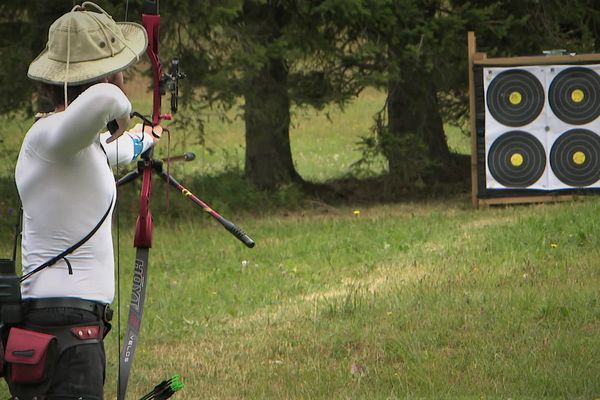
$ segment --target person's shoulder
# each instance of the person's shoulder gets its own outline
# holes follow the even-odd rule
[[[35,140],[39,137],[43,137],[45,131],[46,131],[54,124],[57,119],[60,119],[60,113],[51,112],[49,113],[38,113],[35,117],[35,121],[28,131],[25,136],[25,141],[30,141]]]
[[[109,83],[101,82],[103,83],[98,83],[91,86],[86,90],[85,90],[83,94],[94,95],[99,95],[118,96],[120,97],[125,95],[122,90],[115,85]]]
[[[62,113],[53,113],[38,113],[36,116],[36,120],[29,129],[24,138],[23,143],[27,146],[34,149],[44,144],[44,140],[47,136],[47,132],[52,130],[52,128],[60,119]]]
[[[94,108],[98,110],[104,109],[107,107],[112,108],[116,105],[123,105],[120,107],[124,107],[129,104],[129,100],[123,91],[118,87],[110,83],[96,83],[87,89],[73,101],[73,105],[77,104],[76,108],[78,113],[80,113],[82,108],[85,109],[90,109]]]

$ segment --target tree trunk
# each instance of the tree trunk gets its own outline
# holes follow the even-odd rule
[[[388,133],[390,137],[383,149],[389,162],[390,174],[397,175],[409,167],[411,160],[404,159],[408,155],[421,161],[425,160],[433,164],[445,163],[451,158],[445,135],[442,118],[439,112],[435,86],[421,69],[416,69],[406,74],[409,78],[402,81],[390,81],[388,85]],[[414,152],[402,147],[411,146],[411,141],[414,146]]]
[[[260,188],[272,190],[283,184],[303,181],[294,166],[291,151],[289,134],[290,118],[290,99],[288,91],[288,71],[286,60],[277,56],[268,56],[261,68],[249,78],[244,88],[245,108],[245,137],[246,141],[245,164],[245,173],[247,178]],[[286,23],[285,8],[277,1],[260,2],[245,1],[244,6],[245,21],[250,31],[262,39],[265,47],[279,38]]]
[[[245,175],[258,187],[266,189],[274,189],[283,184],[302,180],[295,169],[292,158],[289,134],[290,116],[290,101],[287,89],[287,76],[288,72],[283,60],[279,59],[271,59],[262,69],[258,75],[252,78],[249,89],[245,95],[245,134],[246,140]]]
[[[425,69],[426,57],[420,57],[410,60],[397,59],[396,56],[404,53],[403,43],[392,43],[388,51],[390,60],[398,62],[402,76],[401,80],[390,79],[388,86],[388,134],[391,138],[390,143],[392,148],[388,157],[391,175],[396,175],[404,170],[430,168],[437,165],[439,167],[446,165],[450,159],[450,154],[445,135],[442,118],[439,109],[436,86],[431,75]],[[421,8],[424,22],[435,18],[441,4],[439,0],[429,0],[421,3]],[[422,171],[418,171],[415,175],[422,176]],[[413,159],[414,165],[410,164]]]

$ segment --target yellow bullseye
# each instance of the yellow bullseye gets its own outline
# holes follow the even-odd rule
[[[584,152],[580,151],[577,151],[573,153],[572,158],[573,162],[578,165],[582,165],[585,161],[586,160],[586,156]]]
[[[510,92],[509,98],[508,96],[509,102],[513,105],[519,105],[522,101],[522,96],[520,92],[515,91],[511,93]]]
[[[515,167],[519,167],[523,164],[524,160],[524,158],[522,154],[518,153],[515,153],[511,155],[510,160],[511,165]]]
[[[585,98],[585,93],[580,89],[576,89],[571,92],[571,100],[576,103],[578,103],[582,102]]]

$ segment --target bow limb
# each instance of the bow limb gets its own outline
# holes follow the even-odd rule
[[[153,102],[152,121],[153,125],[158,125],[161,119],[161,93],[160,82],[162,74],[162,67],[158,56],[159,46],[159,38],[160,16],[158,6],[158,0],[146,0],[144,8],[144,12],[142,15],[142,24],[146,30],[148,35],[148,41],[147,54],[151,63],[153,75]]]
[[[150,249],[152,245],[152,217],[150,209],[151,179],[153,170],[150,149],[138,163],[138,173],[142,173],[142,187],[140,193],[140,204],[139,213],[136,223],[136,228],[134,242],[136,253],[129,313],[126,331],[121,351],[119,365],[118,396],[119,400],[125,399],[128,382],[140,332],[145,300]],[[148,43],[147,54],[151,63],[153,74],[153,98],[152,125],[157,125],[161,118],[161,94],[160,81],[162,73],[160,61],[158,57],[160,17],[158,7],[158,0],[146,0],[142,17],[142,24],[146,30],[148,37]]]

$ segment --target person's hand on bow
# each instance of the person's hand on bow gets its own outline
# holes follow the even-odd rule
[[[161,125],[157,125],[153,127],[146,124],[141,124],[139,123],[129,130],[130,133],[134,133],[141,134],[142,132],[142,126],[144,129],[144,134],[150,135],[155,143],[159,141],[162,135],[164,129]]]

